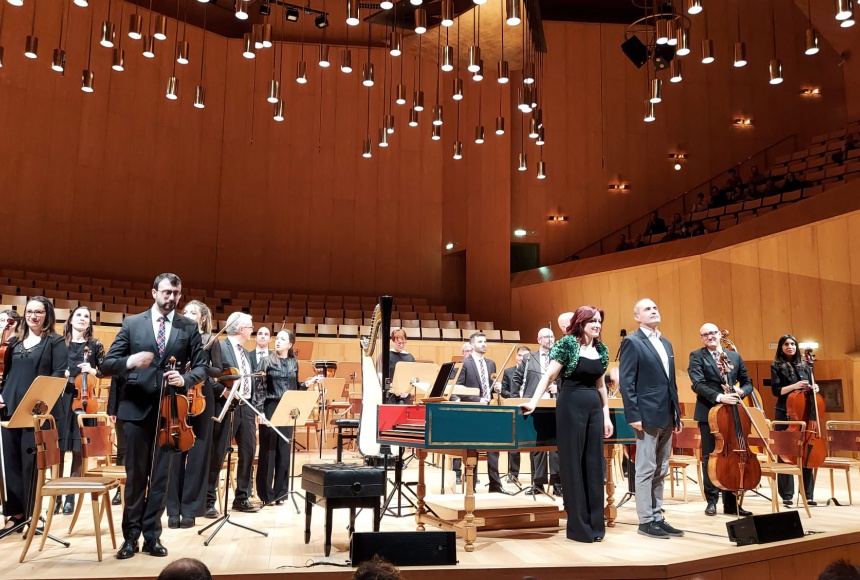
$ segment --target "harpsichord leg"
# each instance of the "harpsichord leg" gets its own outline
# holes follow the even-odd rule
[[[474,543],[477,537],[477,527],[474,521],[475,519],[474,513],[475,509],[474,481],[477,462],[477,451],[472,449],[466,450],[465,465],[465,527],[464,531],[465,549],[468,553],[474,551]]]
[[[417,531],[425,531],[425,523],[423,517],[426,513],[426,510],[424,498],[426,493],[425,476],[425,460],[427,455],[427,451],[423,449],[416,449],[415,453],[418,460],[417,508],[416,509],[416,515]]]
[[[607,497],[604,511],[607,527],[614,527],[617,514],[617,508],[614,504],[615,502],[614,495],[616,486],[614,481],[613,472],[614,452],[615,448],[615,444],[607,444],[603,446],[606,466],[605,488]]]

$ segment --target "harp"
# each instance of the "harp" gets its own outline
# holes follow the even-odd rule
[[[370,335],[361,339],[362,403],[358,434],[358,450],[364,456],[378,456],[380,451],[380,446],[377,442],[378,407],[383,401],[387,390],[390,386],[389,365],[390,353],[388,344],[390,331],[393,296],[381,296],[372,314]]]

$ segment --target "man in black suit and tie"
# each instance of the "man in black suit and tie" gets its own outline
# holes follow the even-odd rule
[[[213,453],[210,465],[207,493],[207,510],[204,517],[217,519],[218,513],[215,503],[217,497],[216,490],[219,476],[231,439],[235,438],[238,452],[236,484],[236,493],[232,506],[234,510],[252,513],[259,511],[259,507],[252,505],[249,500],[252,492],[251,482],[254,456],[256,449],[256,414],[250,409],[255,380],[249,375],[255,371],[251,354],[243,345],[250,339],[253,328],[252,316],[242,312],[234,312],[228,318],[225,331],[228,339],[220,341],[223,365],[237,369],[239,377],[238,397],[241,403],[233,411],[231,432],[229,414],[213,431]],[[215,416],[220,414],[230,390],[225,388],[219,390],[214,388],[216,401]]]
[[[697,395],[694,418],[699,424],[702,447],[704,489],[707,502],[705,514],[709,516],[716,516],[716,505],[721,491],[712,482],[708,473],[708,459],[715,447],[715,440],[708,423],[708,416],[711,408],[718,404],[736,405],[754,389],[743,360],[737,352],[722,350],[720,343],[721,334],[717,326],[707,322],[700,329],[700,338],[705,346],[690,353],[688,372],[693,390]],[[725,514],[748,516],[753,514],[738,506],[735,495],[730,491],[723,491],[723,508]],[[724,351],[731,366],[727,375],[720,370],[718,362]]]
[[[132,558],[138,550],[138,537],[144,535],[143,552],[156,556],[167,556],[167,550],[160,542],[162,515],[165,507],[166,491],[172,450],[164,448],[153,450],[157,430],[162,384],[166,383],[164,395],[173,389],[186,389],[206,379],[206,364],[197,323],[174,312],[181,295],[181,281],[175,274],[165,273],[155,278],[152,293],[155,303],[150,310],[125,319],[100,368],[105,375],[122,379],[113,383],[122,387],[110,396],[109,415],[121,420],[127,443],[125,463],[127,477],[122,525],[124,542],[116,557],[120,559]],[[189,371],[183,375],[179,370],[165,370],[170,357],[176,357],[177,369],[185,369],[189,364]]]
[[[660,334],[657,328],[661,320],[657,306],[651,299],[641,299],[634,307],[634,319],[640,326],[639,330],[631,334],[621,343],[619,379],[626,419],[637,433],[635,489],[637,514],[639,522],[638,533],[655,538],[667,539],[673,536],[683,536],[684,532],[669,525],[662,515],[664,480],[668,473],[673,431],[680,432],[680,411],[675,374],[674,356],[671,343]]]
[[[475,395],[459,395],[460,401],[477,402],[488,405],[491,400],[492,392],[501,392],[501,383],[490,378],[497,371],[495,362],[485,357],[487,350],[486,335],[479,331],[472,334],[469,339],[473,349],[471,356],[464,359],[461,371],[455,384],[475,390]],[[488,492],[510,494],[502,486],[498,470],[499,452],[487,452],[487,460],[490,483]],[[458,457],[452,461],[457,483],[461,483],[462,479],[461,470],[461,461]]]
[[[531,353],[530,349],[526,346],[520,346],[517,351],[516,356],[516,366],[505,369],[503,373],[503,377],[501,385],[501,395],[505,398],[520,398],[527,395],[522,394],[523,389],[522,378],[518,381],[514,380],[515,373],[523,367],[523,361],[527,360]],[[520,460],[521,457],[519,452],[508,452],[508,470],[507,479],[508,483],[518,483]]]
[[[250,352],[250,358],[253,370],[256,371],[261,361],[265,358],[271,355],[274,352],[268,347],[271,339],[271,330],[266,326],[262,326],[257,329],[255,338],[256,346],[254,350]]]

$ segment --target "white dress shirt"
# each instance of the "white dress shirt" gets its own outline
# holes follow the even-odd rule
[[[175,310],[165,315],[162,314],[155,304],[151,309],[151,314],[153,330],[154,335],[157,339],[160,323],[159,319],[163,316],[166,316],[165,329],[165,346],[168,344],[172,325],[175,314]]]
[[[640,326],[640,328],[646,335],[648,339],[654,347],[660,357],[664,367],[664,370],[668,376],[670,376],[669,365],[669,359],[668,354],[660,338],[660,334],[659,330],[653,331],[644,326]]]

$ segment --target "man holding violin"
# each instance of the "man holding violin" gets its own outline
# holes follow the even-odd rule
[[[153,556],[167,556],[167,550],[160,542],[161,520],[164,510],[171,449],[152,449],[161,423],[159,411],[162,397],[169,395],[172,389],[185,389],[205,380],[206,365],[197,323],[174,312],[181,297],[181,279],[173,273],[163,273],[155,278],[152,291],[154,303],[150,310],[125,319],[101,366],[104,375],[123,379],[112,383],[123,385],[116,393],[112,388],[107,413],[122,422],[127,444],[125,463],[127,476],[122,526],[124,543],[115,556],[119,559],[132,558],[139,548],[138,541],[141,534],[144,538],[143,551]],[[165,369],[171,357],[175,357],[178,369],[190,369],[185,373]]]
[[[715,448],[715,438],[708,423],[709,411],[717,404],[736,405],[753,391],[753,386],[744,363],[739,354],[733,351],[723,351],[720,344],[721,333],[716,325],[707,322],[700,329],[700,336],[704,347],[690,353],[688,372],[693,391],[698,395],[693,419],[698,421],[701,436],[704,488],[707,505],[704,515],[711,516],[716,515],[716,505],[721,491],[712,482],[708,473],[708,461]],[[738,505],[734,493],[723,490],[723,511],[727,514],[746,516],[753,514]],[[721,362],[721,357],[724,352],[728,359],[728,365]]]

